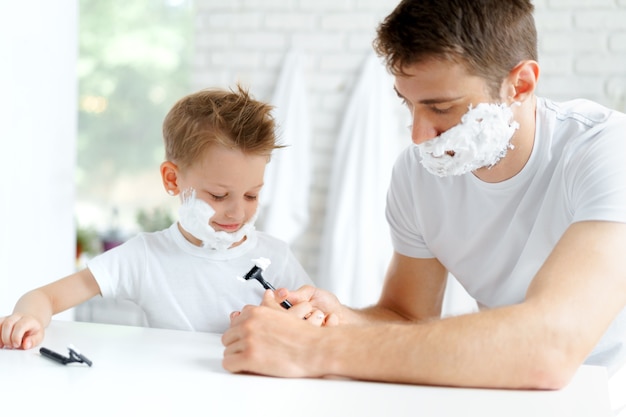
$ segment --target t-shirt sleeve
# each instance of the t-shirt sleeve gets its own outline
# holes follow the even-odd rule
[[[387,193],[386,208],[386,218],[389,226],[393,248],[397,253],[414,258],[430,258],[434,257],[428,248],[424,240],[417,206],[417,194],[419,185],[416,178],[411,176],[412,172],[412,164],[419,163],[414,159],[415,155],[411,153],[409,147],[397,160],[393,169],[390,185]]]
[[[626,223],[626,164],[624,160],[626,153],[626,120],[620,124],[613,124],[608,128],[603,130],[595,137],[589,138],[587,143],[576,151],[571,160],[569,168],[572,172],[572,181],[568,186],[573,209],[573,222],[596,220]]]
[[[93,258],[87,263],[87,267],[93,275],[100,288],[100,292],[104,298],[132,298],[132,295],[135,291],[136,286],[133,279],[141,276],[141,272],[145,269],[145,245],[143,239],[137,237],[133,237],[121,245],[111,249]]]

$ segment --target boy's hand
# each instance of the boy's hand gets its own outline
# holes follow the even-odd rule
[[[295,303],[288,311],[289,314],[298,318],[306,320],[310,324],[317,326],[320,326],[324,324],[326,316],[322,311],[316,308],[310,303],[306,301]],[[283,288],[281,288],[276,291],[266,291],[260,306],[267,306],[276,309],[280,306],[280,310],[287,311],[282,307],[281,303],[287,299],[290,292]]]
[[[312,311],[320,312],[324,312],[323,326],[332,326],[339,325],[342,308],[341,304],[335,295],[329,292],[309,285],[305,285],[297,290],[291,292],[283,288],[276,289],[276,297],[279,302],[288,299],[294,306],[302,304],[308,305]]]
[[[283,312],[295,318],[306,321],[310,324],[317,327],[323,326],[336,325],[338,321],[335,316],[326,314],[310,302],[303,299],[298,299],[298,302],[293,304],[293,306],[287,310],[281,304],[290,295],[289,291],[283,288],[280,288],[275,291],[269,290],[265,291],[263,298],[260,304],[261,307],[268,307],[274,310]],[[233,320],[240,316],[241,311],[235,311],[230,314],[231,327],[233,323]],[[245,306],[244,308],[256,308],[253,306]]]
[[[14,313],[12,315],[0,318],[0,348],[29,349],[41,343],[44,336],[45,328],[38,320],[31,316],[26,316],[19,313]]]

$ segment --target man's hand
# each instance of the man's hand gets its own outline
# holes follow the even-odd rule
[[[222,335],[222,342],[225,347],[223,362],[224,369],[234,373],[244,372],[286,377],[299,377],[320,376],[321,366],[313,360],[317,342],[322,336],[323,313],[318,317],[314,311],[307,319],[306,315],[312,310],[307,302],[298,303],[288,310],[282,309],[270,290],[265,295],[261,306],[246,305],[241,311],[231,314],[231,327]],[[317,324],[312,326],[306,322]]]

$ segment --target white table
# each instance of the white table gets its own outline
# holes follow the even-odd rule
[[[44,343],[29,351],[0,349],[0,402],[5,410],[20,410],[21,415],[106,416],[186,415],[227,416],[361,417],[366,416],[466,416],[497,417],[586,416],[601,417],[610,415],[606,373],[603,368],[583,366],[569,385],[560,391],[527,391],[472,389],[418,386],[331,379],[287,379],[227,373],[221,366],[223,351],[219,335],[89,323],[54,321],[48,327]],[[69,343],[73,345],[94,362],[92,367],[82,364],[61,365],[39,355],[39,347],[43,346],[67,356]]]

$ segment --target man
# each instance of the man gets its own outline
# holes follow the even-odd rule
[[[375,47],[395,77],[394,88],[412,115],[411,137],[414,145],[405,150],[396,161],[387,200],[387,213],[394,249],[380,300],[375,306],[358,311],[342,305],[327,291],[306,287],[290,294],[285,290],[266,295],[263,307],[248,306],[232,316],[231,327],[223,336],[225,369],[299,378],[337,375],[370,380],[477,387],[556,389],[565,386],[582,363],[605,365],[612,374],[626,361],[626,198],[626,116],[582,99],[560,104],[534,95],[539,75],[532,1],[526,0],[403,0],[378,28]],[[439,319],[447,273],[451,272],[482,307],[477,313]],[[328,325],[319,329],[293,317],[313,307],[326,312]],[[286,297],[299,309],[284,313],[276,303]]]

